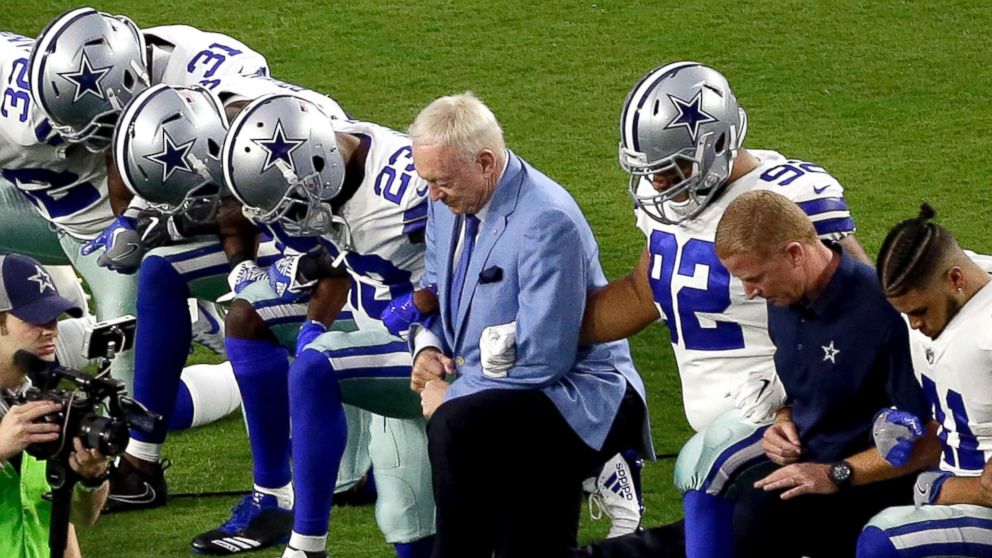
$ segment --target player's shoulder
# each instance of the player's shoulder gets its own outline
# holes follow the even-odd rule
[[[770,190],[782,195],[799,204],[819,199],[843,198],[844,188],[836,178],[824,167],[814,162],[793,158],[788,158],[777,151],[759,150],[753,150],[749,152],[760,160],[759,166],[739,180],[746,190]]]
[[[5,141],[21,146],[31,146],[45,141],[51,134],[51,127],[40,111],[36,110],[34,102],[30,95],[29,76],[29,59],[35,40],[12,32],[0,31],[0,83],[5,84],[2,101],[3,113],[0,119],[0,133]]]

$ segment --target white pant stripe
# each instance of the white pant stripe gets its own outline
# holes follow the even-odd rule
[[[397,352],[397,353],[366,355],[359,355],[343,357],[332,357],[329,360],[333,368],[338,371],[373,367],[380,368],[395,366],[411,366],[412,362],[411,355],[407,352]]]

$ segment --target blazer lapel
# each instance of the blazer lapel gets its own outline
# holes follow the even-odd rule
[[[478,284],[479,276],[484,267],[493,248],[506,229],[508,217],[515,209],[524,174],[519,159],[508,150],[508,161],[506,170],[498,185],[491,201],[486,219],[478,233],[475,246],[463,286],[459,307],[455,310],[457,319],[453,320],[456,346],[460,341],[465,329],[465,319],[474,295],[474,291]]]

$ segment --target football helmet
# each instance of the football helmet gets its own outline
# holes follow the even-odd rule
[[[158,84],[137,95],[121,114],[119,124],[113,138],[114,160],[125,185],[136,195],[146,200],[168,214],[184,213],[195,222],[213,221],[224,181],[221,166],[221,150],[227,129],[227,120],[224,108],[219,99],[202,86],[174,87]]]
[[[278,222],[288,234],[300,236],[331,234],[344,223],[340,217],[333,215],[329,203],[341,190],[345,174],[345,165],[338,146],[332,119],[316,105],[302,98],[288,94],[273,94],[258,98],[243,109],[232,123],[222,148],[222,165],[226,184],[232,193],[244,206],[243,211],[247,217],[261,223],[270,224]]]
[[[90,151],[101,152],[109,146],[118,114],[133,97],[149,86],[144,36],[129,18],[99,12],[91,8],[78,8],[70,11],[52,21],[40,34],[30,59],[30,84],[33,97],[61,137],[72,143],[83,143]]]
[[[636,205],[650,217],[664,224],[675,224],[695,218],[719,193],[720,187],[730,175],[733,165],[746,134],[747,122],[746,114],[737,101],[725,77],[713,69],[698,63],[685,61],[671,64],[652,70],[638,82],[626,97],[620,120],[619,160],[621,167],[630,174],[629,191]],[[650,183],[656,173],[665,176],[669,186],[659,193]]]

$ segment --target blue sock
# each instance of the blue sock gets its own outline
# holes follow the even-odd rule
[[[691,490],[685,493],[683,501],[685,517],[685,541],[687,558],[733,558],[733,524],[734,502],[726,498],[711,495],[695,490]]]
[[[409,543],[398,543],[394,544],[395,550],[398,558],[429,558],[432,553],[434,542],[434,536],[432,535]]]
[[[336,478],[347,439],[347,428],[337,378],[328,360],[320,351],[306,349],[289,370],[289,383],[293,429],[292,452],[295,480],[294,532],[304,535],[317,536],[326,534],[329,521]]]
[[[192,396],[186,384],[180,381],[178,392],[173,410],[169,420],[168,431],[177,431],[187,429],[192,425],[194,412]]]
[[[241,394],[252,452],[254,482],[262,487],[277,488],[286,485],[292,479],[289,461],[290,444],[289,440],[290,432],[287,372],[289,368],[287,349],[268,340],[253,340],[226,338],[225,345]]]
[[[164,442],[179,387],[181,373],[189,352],[191,340],[191,327],[187,299],[189,295],[188,288],[183,279],[163,257],[152,256],[143,261],[138,273],[137,326],[134,350],[135,362],[134,397],[150,410],[163,416],[165,420],[160,428],[148,435],[135,431],[130,432],[132,437],[142,442],[159,443]]]

